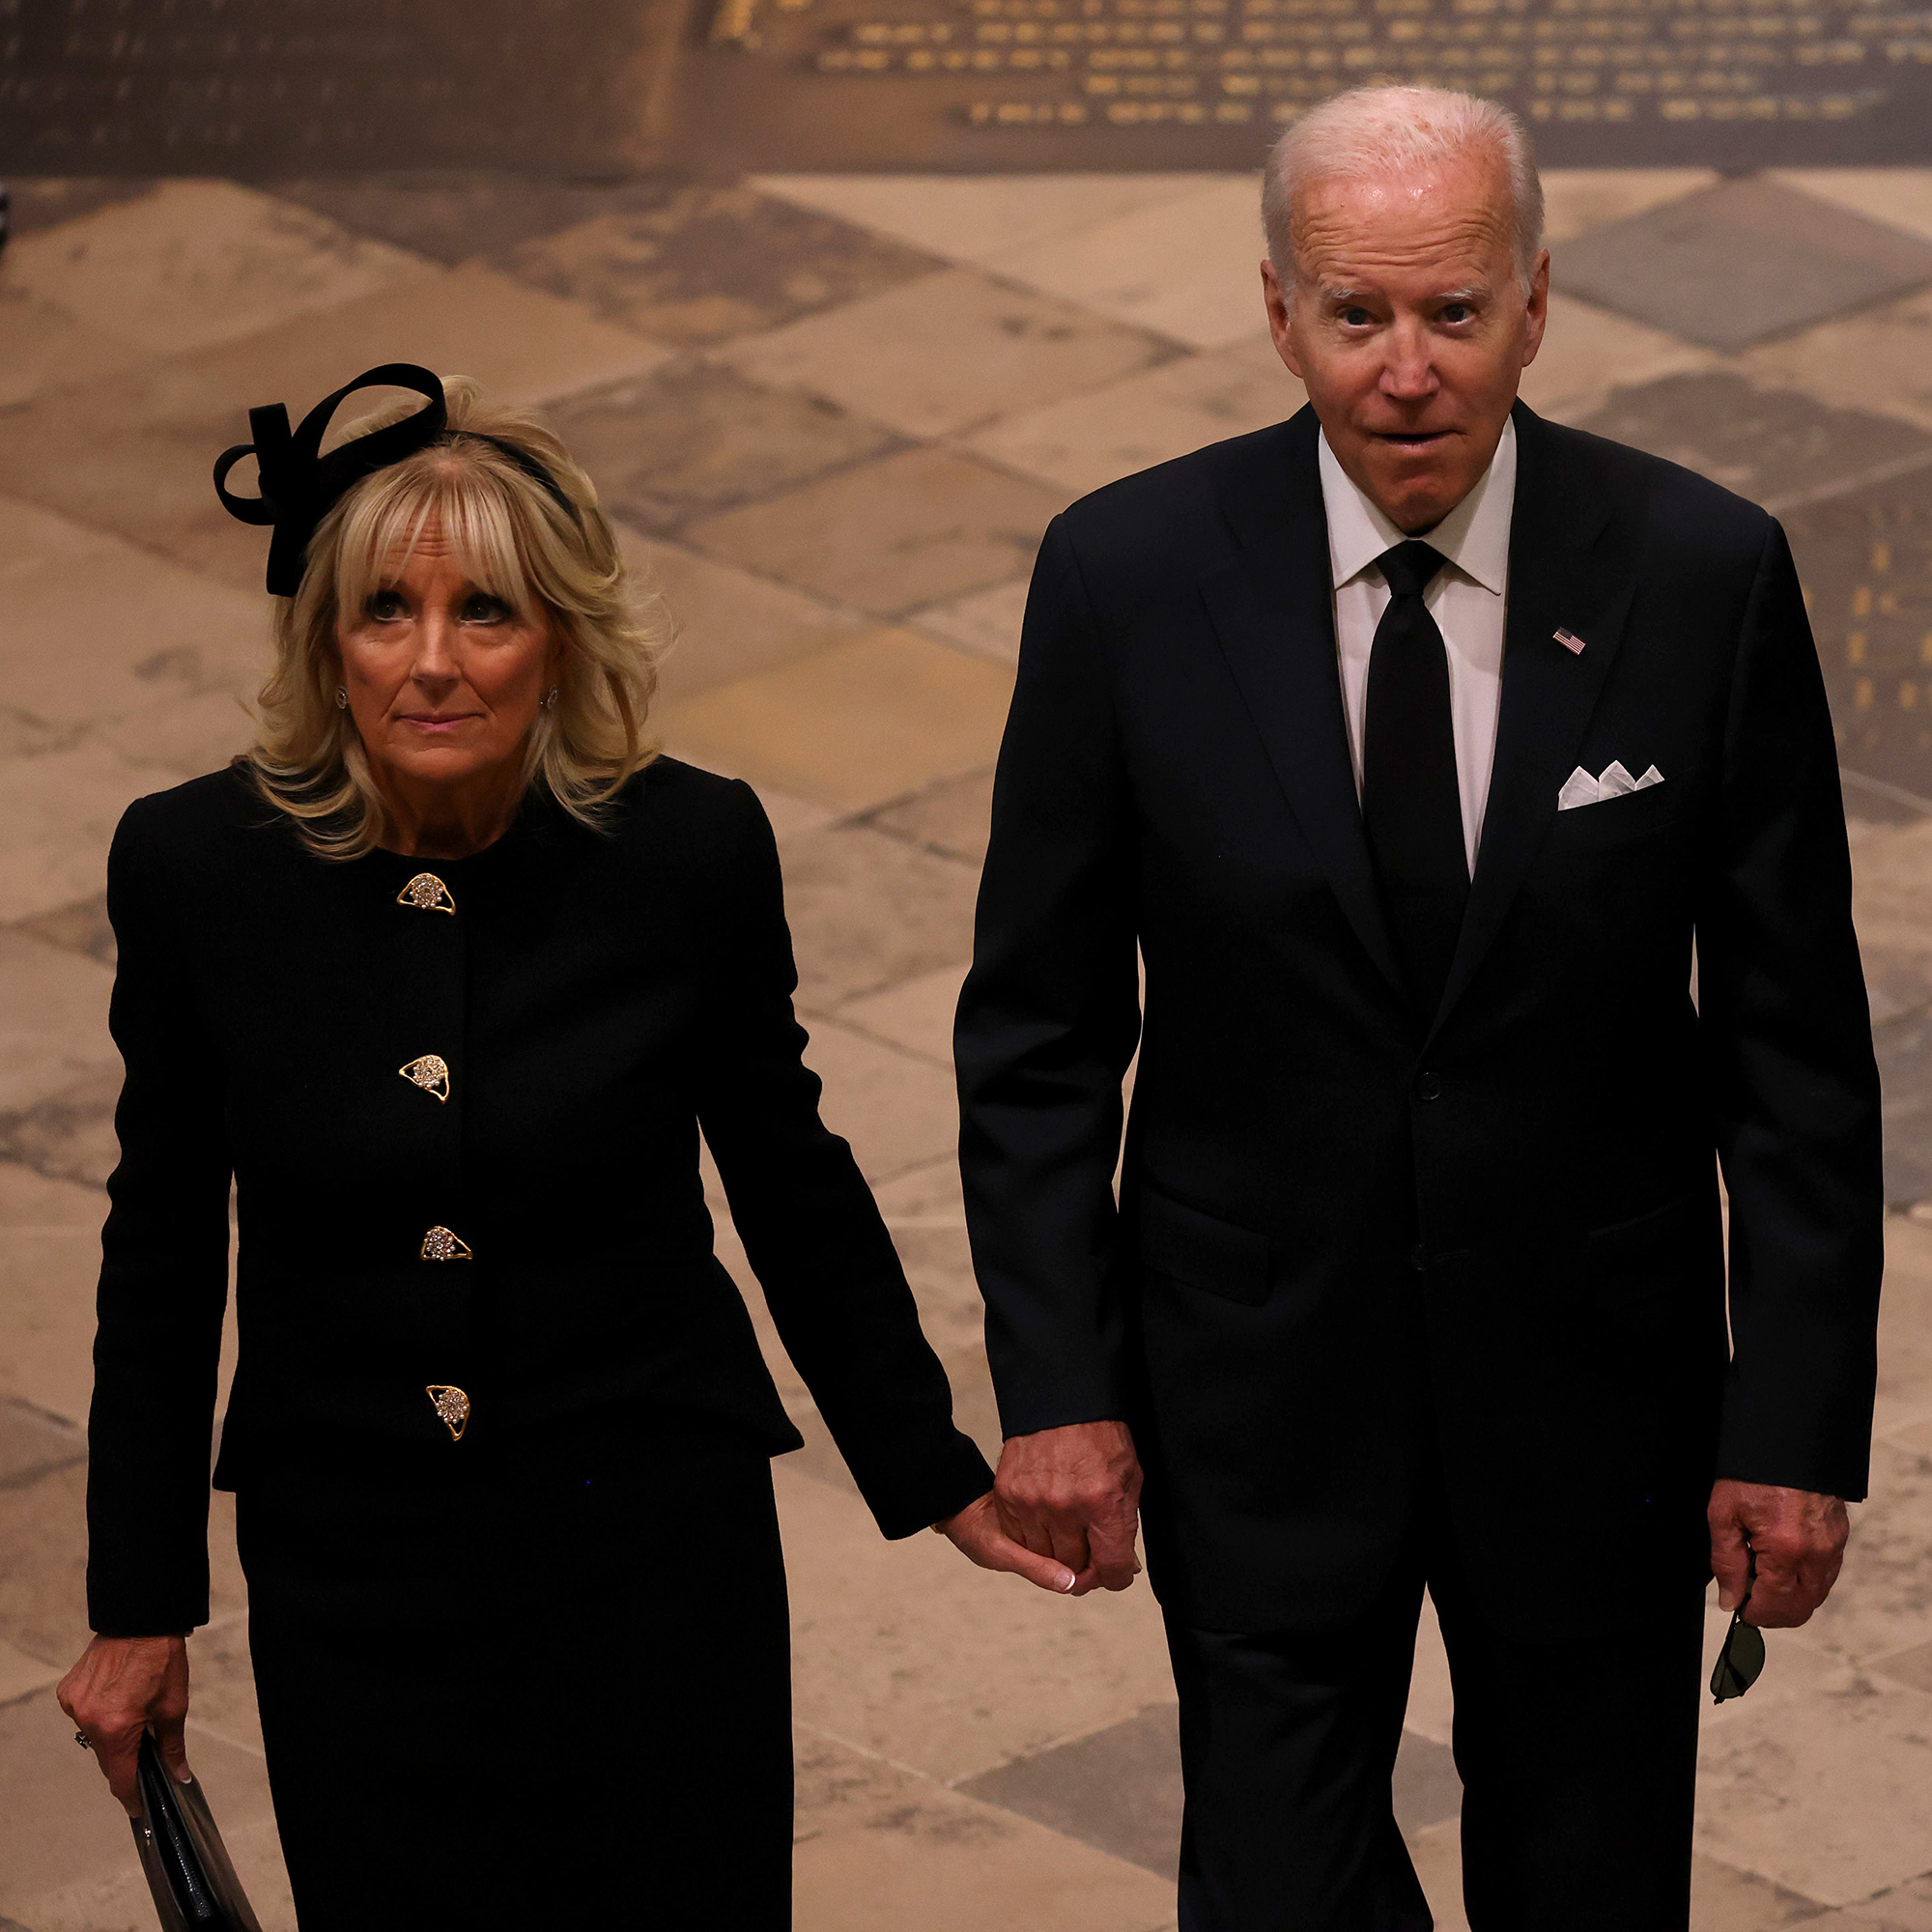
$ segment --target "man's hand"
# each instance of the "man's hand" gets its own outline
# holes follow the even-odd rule
[[[185,1636],[105,1637],[97,1635],[55,1690],[61,1707],[88,1740],[113,1793],[132,1818],[140,1814],[137,1776],[138,1747],[143,1731],[152,1723],[163,1762],[178,1778],[187,1776],[184,1731],[188,1700],[188,1666]]]
[[[1824,1601],[1839,1574],[1850,1530],[1846,1504],[1837,1497],[1788,1488],[1720,1479],[1714,1487],[1708,1509],[1712,1569],[1719,1583],[1719,1607],[1733,1611],[1745,1598],[1751,1558],[1755,1556],[1755,1582],[1750,1584],[1745,1621],[1765,1629],[1802,1626]]]
[[[1126,1589],[1141,1567],[1134,1553],[1142,1475],[1130,1433],[1123,1422],[1110,1420],[1072,1425],[1008,1438],[1001,1458],[994,1495],[1001,1519],[1010,1538],[1039,1555],[1051,1557],[1075,1575],[1068,1595],[1083,1595],[1094,1588]]]

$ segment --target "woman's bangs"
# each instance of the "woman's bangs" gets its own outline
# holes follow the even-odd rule
[[[372,593],[393,582],[418,549],[431,521],[438,523],[450,556],[474,587],[503,601],[526,618],[535,614],[538,601],[521,559],[509,493],[497,480],[469,467],[444,464],[419,469],[410,465],[377,478],[377,487],[352,510],[338,552],[337,608],[346,617],[362,610]]]

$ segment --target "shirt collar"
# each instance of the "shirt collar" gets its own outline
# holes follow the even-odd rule
[[[1517,463],[1514,422],[1506,420],[1492,462],[1462,501],[1425,537],[1458,571],[1496,596],[1505,594]],[[1333,587],[1338,588],[1375,564],[1381,554],[1406,537],[1349,478],[1330,448],[1324,432],[1318,438],[1318,458],[1327,524]]]

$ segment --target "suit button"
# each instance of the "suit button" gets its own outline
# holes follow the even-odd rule
[[[1435,1071],[1425,1069],[1417,1075],[1414,1084],[1414,1092],[1417,1099],[1424,1102],[1433,1102],[1440,1098],[1443,1091],[1441,1079]]]
[[[428,1385],[426,1390],[438,1417],[449,1431],[453,1440],[461,1441],[471,1411],[470,1399],[463,1389],[454,1385]]]
[[[450,1094],[450,1070],[446,1062],[440,1055],[426,1054],[398,1068],[399,1074],[441,1102],[446,1102]]]
[[[1427,1251],[1420,1243],[1409,1249],[1408,1259],[1411,1268],[1418,1273],[1426,1273],[1428,1266],[1428,1258]]]

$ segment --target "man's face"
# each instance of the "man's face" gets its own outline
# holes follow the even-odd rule
[[[1548,253],[1540,254],[1527,293],[1518,278],[1511,236],[1508,182],[1500,161],[1469,156],[1410,175],[1366,180],[1317,179],[1304,190],[1294,213],[1294,260],[1287,288],[1265,261],[1263,275],[1272,333],[1282,360],[1303,383],[1344,471],[1397,526],[1413,535],[1432,527],[1467,494],[1492,461],[1521,375],[1540,346],[1547,313]]]

